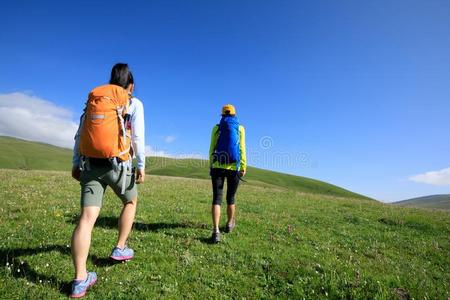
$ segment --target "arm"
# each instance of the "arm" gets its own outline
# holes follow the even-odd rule
[[[210,167],[212,167],[213,161],[213,157],[212,157],[216,146],[218,135],[218,125],[214,126],[212,130],[211,137],[209,153],[209,163]]]
[[[132,99],[135,101],[135,108],[131,116],[131,121],[132,139],[133,147],[137,160],[137,167],[138,171],[137,176],[137,182],[140,183],[144,181],[145,173],[145,131],[144,110],[143,103],[136,99]]]
[[[245,139],[245,130],[243,126],[240,126],[239,130],[240,134],[240,151],[241,155],[240,164],[240,168],[241,176],[244,176],[246,172],[247,166],[246,148]]]
[[[80,155],[79,150],[80,136],[84,119],[84,113],[80,118],[79,126],[77,131],[75,137],[74,136],[75,144],[73,149],[72,170],[72,177],[77,180],[79,181],[80,175]]]

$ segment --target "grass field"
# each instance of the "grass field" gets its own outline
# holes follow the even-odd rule
[[[140,197],[136,224],[128,245],[136,250],[136,258],[128,263],[113,265],[106,259],[115,242],[117,216],[120,210],[120,201],[109,191],[105,196],[103,209],[94,231],[88,267],[98,273],[99,281],[89,292],[88,299],[219,298],[282,298],[409,299],[448,299],[450,287],[450,213],[443,211],[432,211],[386,205],[374,201],[306,193],[273,187],[244,184],[239,188],[237,200],[238,211],[236,232],[223,236],[223,242],[217,245],[209,244],[210,228],[210,182],[206,180],[156,176],[149,176],[146,183],[140,187]],[[79,212],[79,187],[68,172],[45,171],[0,170],[0,198],[2,202],[0,224],[0,299],[49,299],[66,298],[73,274],[68,243]]]

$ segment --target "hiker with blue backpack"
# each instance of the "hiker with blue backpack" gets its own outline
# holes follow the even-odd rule
[[[222,117],[219,124],[213,127],[211,138],[209,155],[210,161],[210,174],[212,182],[213,191],[212,212],[213,230],[211,238],[212,242],[216,243],[220,242],[220,233],[219,226],[221,210],[221,204],[225,180],[227,181],[227,191],[226,195],[227,207],[227,221],[224,232],[228,233],[232,231],[236,225],[235,214],[236,210],[235,197],[240,180],[245,176],[247,165],[246,158],[245,135],[245,128],[240,124],[236,114],[235,106],[228,104],[222,107]]]
[[[97,279],[96,273],[87,271],[86,266],[93,228],[101,208],[105,190],[109,186],[121,200],[123,204],[118,223],[119,234],[116,246],[112,250],[110,259],[116,261],[131,260],[134,256],[134,251],[127,246],[127,240],[132,228],[135,216],[137,203],[137,188],[136,184],[143,183],[145,178],[145,139],[144,110],[142,102],[131,95],[134,89],[134,80],[127,64],[118,63],[113,67],[109,84],[95,88],[90,92],[83,115],[80,119],[80,124],[75,140],[73,160],[72,177],[81,183],[81,215],[72,237],[71,249],[75,272],[75,277],[72,285],[71,298],[80,298],[85,296],[87,289],[96,283]],[[131,165],[134,155],[137,159],[136,169]]]

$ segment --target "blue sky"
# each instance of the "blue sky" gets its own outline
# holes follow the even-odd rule
[[[88,92],[93,87],[107,82],[112,65],[117,62],[128,62],[136,80],[136,96],[145,103],[146,143],[155,151],[169,155],[207,155],[211,127],[218,122],[221,104],[231,103],[235,105],[242,124],[246,127],[250,163],[256,166],[323,180],[384,201],[399,200],[416,196],[449,192],[450,143],[448,114],[450,105],[450,1],[421,1],[90,1],[7,1],[2,6],[0,41],[1,48],[0,97],[11,100],[13,95],[32,100],[41,99],[63,111],[72,128],[83,107]],[[0,133],[9,134],[4,125]],[[409,178],[418,175],[415,182]]]

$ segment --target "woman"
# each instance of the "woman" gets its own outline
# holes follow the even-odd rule
[[[244,127],[240,125],[236,115],[235,106],[228,104],[222,107],[222,117],[219,125],[214,126],[212,131],[209,155],[210,159],[210,173],[212,181],[213,193],[212,212],[213,230],[211,238],[213,243],[218,243],[220,239],[219,223],[220,219],[220,208],[223,192],[225,177],[227,181],[227,193],[226,197],[227,203],[227,215],[228,219],[225,228],[225,232],[231,232],[235,226],[235,194],[237,190],[240,178],[245,176],[247,165],[246,160],[245,131]]]
[[[72,287],[71,297],[79,298],[84,296],[88,288],[96,282],[97,277],[95,272],[87,272],[86,263],[89,251],[92,231],[101,208],[104,192],[107,186],[111,187],[124,204],[118,222],[119,233],[117,243],[113,249],[110,258],[119,261],[133,259],[134,251],[128,247],[126,242],[134,221],[137,202],[137,189],[136,184],[143,183],[145,178],[145,132],[143,103],[132,95],[134,88],[134,80],[127,64],[118,63],[112,69],[109,84],[95,89],[91,92],[75,138],[72,174],[73,178],[81,182],[81,215],[72,237],[72,256],[75,269],[75,276]],[[137,159],[137,167],[136,174],[132,173],[131,163],[134,151]],[[121,101],[121,110],[114,111],[108,110],[109,107],[116,108],[116,104]],[[102,153],[116,153],[121,152],[111,157]],[[127,141],[127,137],[130,133],[132,142]],[[113,139],[106,134],[113,134]],[[111,141],[120,142],[112,145]],[[103,147],[110,147],[106,151]]]

